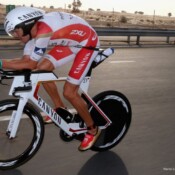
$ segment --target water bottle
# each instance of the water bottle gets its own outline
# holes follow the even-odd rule
[[[105,59],[114,53],[114,48],[108,48],[106,49],[101,52],[99,52],[99,53],[95,59],[94,61],[97,63],[104,60]]]

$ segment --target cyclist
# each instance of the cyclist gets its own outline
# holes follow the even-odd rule
[[[62,12],[56,12],[46,13],[40,9],[28,7],[17,7],[8,13],[5,19],[4,26],[6,32],[11,36],[19,39],[25,44],[23,57],[20,59],[13,59],[10,61],[4,59],[0,61],[0,68],[17,70],[26,69],[30,69],[47,70],[51,71],[73,60],[73,63],[64,86],[63,95],[74,107],[78,112],[86,124],[88,132],[86,133],[84,138],[79,147],[79,151],[84,151],[90,148],[96,141],[101,131],[94,123],[91,117],[85,102],[78,93],[79,86],[88,71],[91,64],[98,52],[90,48],[99,47],[99,40],[97,35],[93,28],[84,20],[74,15]],[[51,82],[49,83],[44,83],[43,85],[47,92],[50,96],[58,112],[63,110],[65,106],[62,101],[57,90],[55,83]],[[52,48],[46,53],[49,45]]]

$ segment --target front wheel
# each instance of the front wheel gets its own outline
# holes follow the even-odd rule
[[[9,132],[7,132],[8,124],[9,126],[9,121],[12,115],[17,109],[19,101],[19,100],[10,99],[8,100],[0,101],[0,168],[1,170],[5,170],[15,168],[23,164],[32,158],[36,153],[40,147],[43,140],[44,134],[44,126],[43,121],[40,114],[33,108],[31,104],[27,103],[24,108],[23,113],[17,132],[16,137],[12,139],[9,138]]]
[[[113,123],[106,128],[106,129],[102,130],[101,134],[96,142],[91,149],[95,151],[104,151],[110,149],[115,146],[120,142],[127,132],[129,128],[131,121],[132,112],[131,110],[131,106],[128,100],[124,95],[119,92],[115,91],[105,91],[95,96],[93,99],[95,102],[108,117],[112,122]],[[94,121],[97,126],[101,126],[105,125],[105,121],[96,109],[91,105],[89,105],[89,111]]]

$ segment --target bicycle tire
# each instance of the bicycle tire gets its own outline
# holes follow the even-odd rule
[[[43,141],[44,135],[44,124],[41,116],[39,112],[29,103],[26,104],[23,111],[23,117],[21,118],[16,137],[12,139],[9,139],[7,131],[6,132],[9,121],[9,119],[13,111],[17,109],[19,101],[18,99],[10,99],[6,100],[0,101],[0,170],[7,170],[15,168],[20,166],[28,161],[36,154],[40,147]]]
[[[93,99],[95,102],[109,118],[112,122],[112,124],[102,131],[99,137],[95,143],[92,147],[91,150],[96,151],[105,151],[110,149],[117,145],[123,138],[126,134],[130,126],[132,114],[131,107],[129,100],[121,93],[116,91],[104,91],[95,96]],[[106,122],[97,111],[90,103],[89,106],[89,111],[94,121],[97,126],[101,126],[105,124]]]

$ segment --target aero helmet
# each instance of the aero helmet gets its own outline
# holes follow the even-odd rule
[[[22,28],[23,30],[23,36],[25,36],[29,34],[31,36],[30,32],[32,28],[36,22],[37,21],[43,16],[45,12],[43,10],[31,7],[17,7],[9,12],[6,17],[4,23],[4,28],[8,35],[13,36],[12,34],[14,30],[14,29],[18,28]]]

